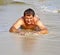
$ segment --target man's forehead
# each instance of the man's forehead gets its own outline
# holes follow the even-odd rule
[[[29,14],[24,15],[27,16],[34,16],[30,14]]]

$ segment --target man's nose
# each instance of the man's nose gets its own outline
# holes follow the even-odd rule
[[[31,21],[31,19],[28,20]]]

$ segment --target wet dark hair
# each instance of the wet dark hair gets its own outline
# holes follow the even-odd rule
[[[27,15],[28,16],[32,15],[34,18],[35,14],[35,13],[33,9],[29,8],[30,9],[26,9],[24,12],[24,16]]]

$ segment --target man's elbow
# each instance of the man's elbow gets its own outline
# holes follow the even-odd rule
[[[48,34],[48,30],[45,30],[45,34]]]
[[[45,29],[43,32],[43,34],[48,34],[48,29]]]
[[[17,30],[12,26],[9,30],[9,32],[15,32]]]
[[[48,29],[44,29],[44,30],[39,31],[43,34],[48,34]]]
[[[14,32],[13,29],[13,28],[12,26],[9,30],[9,32]]]
[[[19,30],[12,26],[9,31],[9,32],[18,33],[19,33]]]

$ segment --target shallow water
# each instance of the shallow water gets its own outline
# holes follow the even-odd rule
[[[60,13],[56,12],[58,13],[54,12],[56,13],[52,12],[49,12],[41,9],[45,9],[43,6],[43,4],[46,4],[45,2],[43,3],[42,2],[40,7],[40,5],[36,3],[36,4],[29,5],[25,4],[13,4],[3,5],[5,6],[1,5],[0,8],[0,55],[60,55]],[[23,11],[28,8],[31,8],[29,7],[33,8],[40,18],[44,25],[46,25],[46,26],[48,29],[49,33],[45,35],[41,34],[40,35],[33,33],[26,33],[25,37],[24,35],[23,35],[12,33],[11,33],[8,31],[10,27],[11,27],[14,22],[16,22],[17,19],[23,15]],[[38,9],[37,6],[37,5],[39,5]],[[59,6],[58,7],[59,9]],[[41,8],[42,7],[44,8]]]

